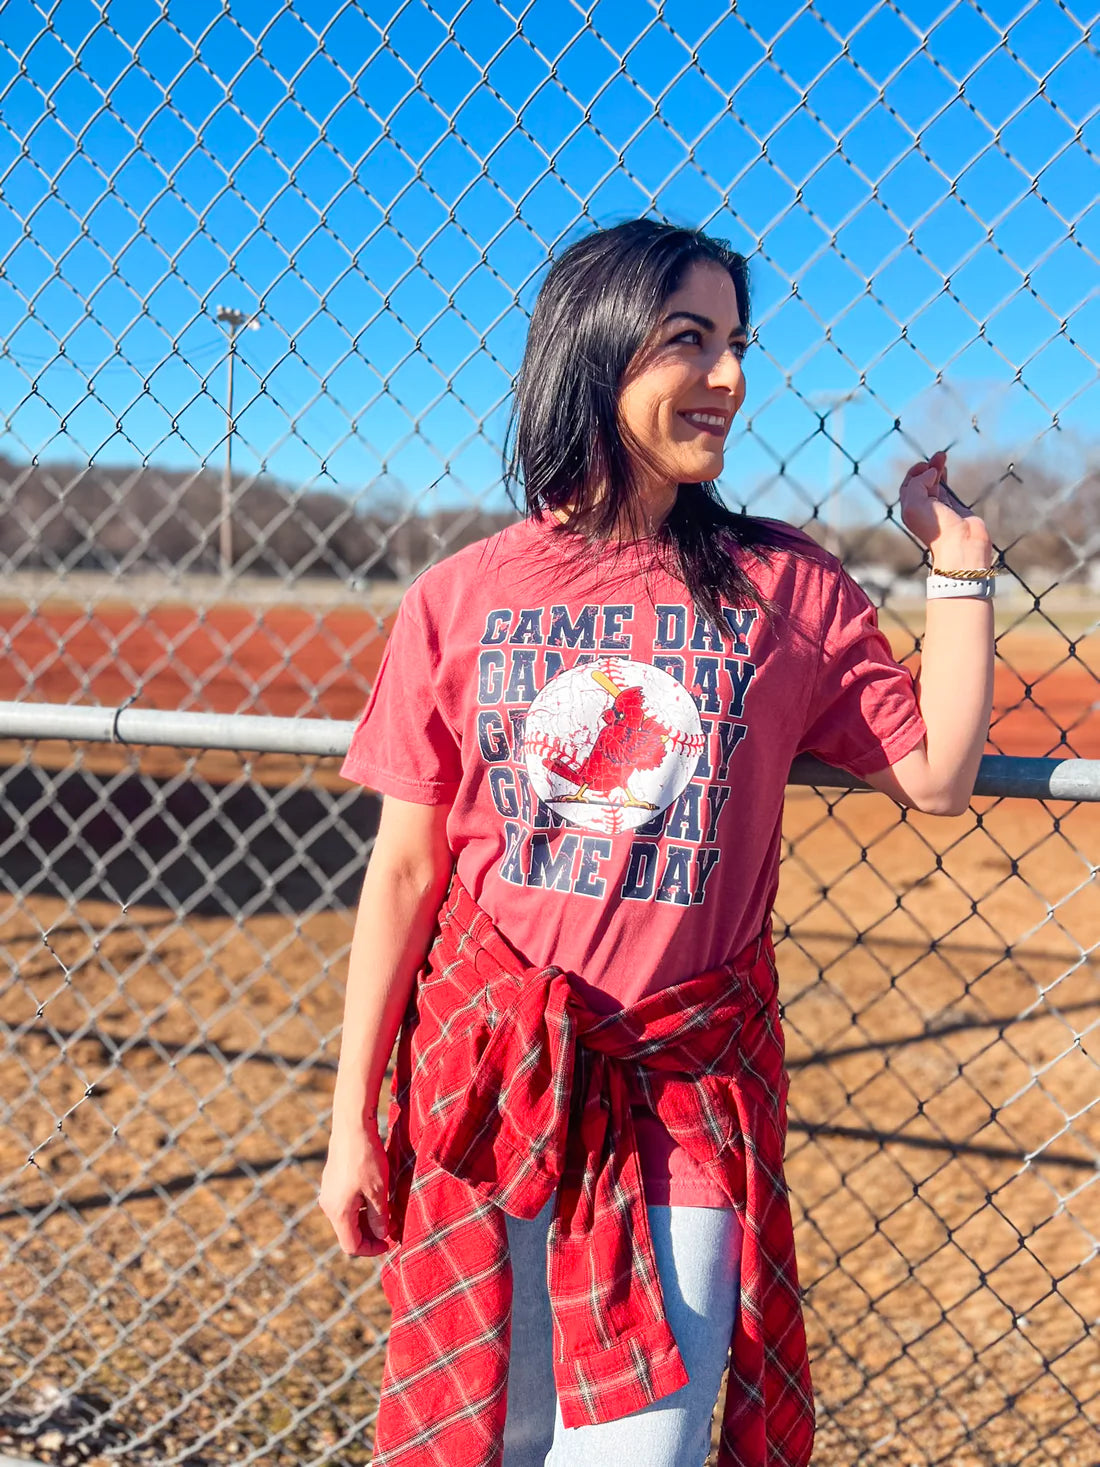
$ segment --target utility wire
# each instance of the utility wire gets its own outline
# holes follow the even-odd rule
[[[82,364],[67,353],[59,351],[47,356],[17,351],[7,344],[0,345],[0,357],[9,359],[19,366],[31,369],[40,369],[52,366],[63,366],[77,371],[89,378],[104,374],[139,371],[165,364],[175,357],[186,363],[197,357],[204,357],[225,350],[225,341],[215,338],[185,351],[175,349],[154,357],[133,358],[125,357],[121,360],[106,359],[103,364],[96,366]]]

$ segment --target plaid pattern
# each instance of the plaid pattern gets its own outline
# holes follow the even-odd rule
[[[381,1272],[393,1316],[376,1430],[374,1467],[500,1467],[507,1398],[512,1282],[502,1211],[530,1219],[557,1192],[548,1242],[548,1280],[554,1324],[554,1373],[566,1426],[618,1419],[678,1389],[688,1378],[664,1313],[644,1201],[631,1105],[647,1104],[729,1195],[743,1225],[740,1296],[718,1467],[803,1467],[811,1459],[813,1407],[783,1163],[786,1088],[774,955],[767,931],[733,963],[677,984],[609,1017],[591,1011],[558,968],[531,969],[516,956],[456,876],[401,1029],[388,1121],[392,1246]]]

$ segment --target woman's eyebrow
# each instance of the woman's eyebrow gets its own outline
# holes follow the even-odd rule
[[[684,318],[692,321],[707,331],[712,331],[716,330],[714,321],[702,315],[689,311],[684,310],[670,313],[661,324],[666,325],[677,319]],[[742,325],[738,325],[730,333],[731,340],[735,337],[747,338],[746,328]]]

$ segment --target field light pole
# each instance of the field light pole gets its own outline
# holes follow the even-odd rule
[[[216,319],[229,327],[227,359],[226,451],[222,490],[221,514],[219,528],[219,558],[222,578],[228,581],[232,566],[232,531],[231,520],[232,498],[232,442],[235,426],[233,415],[234,368],[237,333],[243,329],[259,330],[258,312],[250,316],[233,308],[220,305],[216,309]]]

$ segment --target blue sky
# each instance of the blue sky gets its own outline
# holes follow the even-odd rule
[[[749,400],[722,481],[730,502],[801,520],[843,478],[842,513],[871,514],[897,460],[953,442],[963,451],[1039,447],[1069,463],[1095,444],[1100,350],[1097,47],[1082,38],[1097,14],[1076,0],[944,5],[821,3],[600,0],[589,17],[570,1],[298,1],[287,11],[256,0],[181,3],[0,0],[0,394],[7,456],[220,467],[224,453],[225,338],[212,313],[222,303],[260,312],[261,329],[241,336],[235,466],[359,496],[380,479],[432,505],[476,498],[499,508],[499,446],[530,307],[551,252],[591,227],[646,213],[706,227],[751,255],[758,340],[748,358]],[[858,396],[828,419],[858,477],[821,429],[831,401],[858,388]]]

